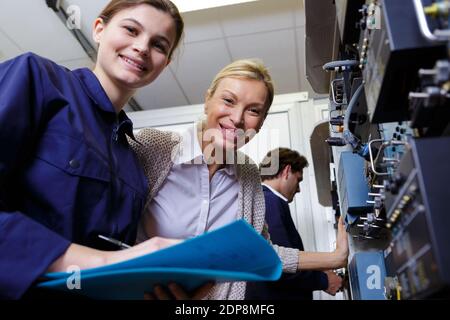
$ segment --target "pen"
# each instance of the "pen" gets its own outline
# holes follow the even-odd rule
[[[128,245],[127,244],[115,239],[101,235],[98,235],[98,237],[109,242],[114,244],[118,246],[122,249],[126,249],[132,247]]]

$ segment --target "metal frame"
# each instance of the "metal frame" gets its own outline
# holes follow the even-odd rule
[[[409,144],[405,141],[400,141],[390,140],[386,141],[382,139],[376,139],[369,141],[368,145],[369,151],[370,160],[371,168],[372,172],[378,176],[386,176],[390,174],[389,172],[377,172],[375,168],[375,161],[378,157],[381,152],[387,147],[393,145],[400,145],[409,146]],[[372,144],[377,142],[381,142],[381,147],[375,159],[373,157],[372,148]]]
[[[430,41],[435,42],[447,42],[450,38],[450,34],[449,30],[435,30],[433,34],[429,28],[425,13],[424,12],[424,8],[421,0],[413,0],[414,5],[418,20],[420,30],[423,36]]]

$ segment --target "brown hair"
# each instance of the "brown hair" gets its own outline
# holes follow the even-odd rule
[[[273,101],[274,93],[274,89],[272,80],[270,75],[267,69],[262,62],[256,59],[245,59],[241,60],[237,60],[224,67],[215,77],[212,82],[207,92],[207,99],[213,96],[221,80],[225,78],[240,78],[257,80],[262,81],[265,85],[267,89],[267,97],[265,102],[266,112],[268,111]]]
[[[184,26],[184,22],[181,16],[177,7],[169,0],[112,0],[102,11],[99,16],[104,22],[106,24],[119,12],[125,9],[137,6],[142,4],[146,4],[151,6],[165,13],[169,14],[172,18],[174,22],[176,29],[176,38],[170,53],[169,54],[169,58],[171,58],[174,51],[179,44],[183,34]]]
[[[262,181],[276,179],[288,164],[291,166],[291,172],[299,172],[309,165],[307,159],[296,151],[286,148],[278,148],[271,151],[269,151],[262,161],[259,167]],[[262,170],[264,168],[271,168],[274,164],[274,162],[278,162],[277,171]]]

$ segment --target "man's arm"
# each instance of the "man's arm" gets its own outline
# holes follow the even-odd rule
[[[333,252],[311,252],[303,251],[293,248],[285,247],[274,244],[271,241],[271,237],[267,229],[267,223],[262,230],[262,236],[270,241],[274,249],[282,260],[283,266],[283,272],[294,273],[298,271],[313,270],[331,270],[341,268],[347,266],[348,248],[348,242],[346,233],[342,218],[341,218],[338,226],[338,230],[336,248]]]
[[[327,274],[321,271],[300,271],[292,274],[286,273],[282,274],[282,276],[279,280],[285,288],[301,289],[314,291],[315,290],[326,290],[328,287],[328,279]]]
[[[348,241],[342,216],[339,218],[336,246],[335,251],[327,253],[328,252],[313,252],[299,251],[299,257],[298,270],[325,270],[336,269],[347,266],[348,250]]]

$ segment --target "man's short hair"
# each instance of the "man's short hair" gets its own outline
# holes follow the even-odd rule
[[[291,172],[299,172],[309,165],[307,159],[296,151],[286,148],[278,148],[268,152],[262,161],[259,167],[260,172],[262,181],[276,179],[288,164],[291,166]],[[268,168],[278,168],[275,170],[268,170]]]

